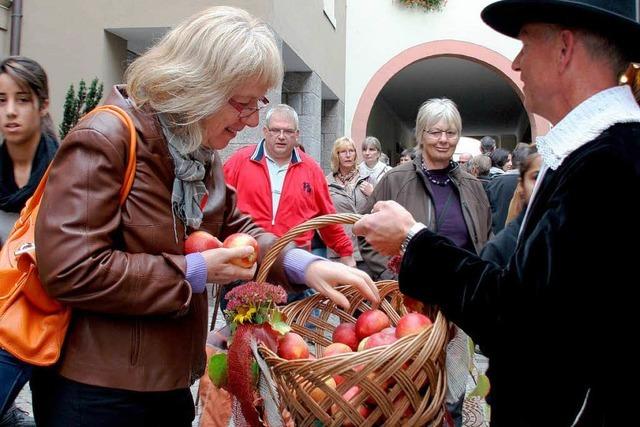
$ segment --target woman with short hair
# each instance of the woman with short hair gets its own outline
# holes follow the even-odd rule
[[[371,185],[371,191],[387,171],[391,170],[391,167],[381,161],[382,148],[379,140],[375,137],[371,136],[367,136],[363,142],[361,147],[364,160],[359,164],[360,175],[366,178]]]
[[[416,139],[422,148],[412,162],[400,165],[385,174],[376,187],[361,213],[370,213],[377,201],[394,200],[403,206],[419,221],[425,224],[428,228],[446,236],[457,245],[478,254],[491,235],[491,216],[489,203],[483,187],[479,180],[459,167],[452,159],[462,131],[461,116],[454,102],[446,98],[434,98],[423,103],[418,112],[416,120]],[[448,383],[447,403],[450,411],[458,415],[456,425],[460,425],[462,404],[471,356],[466,347],[467,336],[459,329],[448,347],[447,363]],[[364,239],[360,239],[360,251],[367,265],[373,272],[376,279],[388,279],[397,277],[387,267],[389,258],[377,253]],[[429,277],[426,269],[424,277]]]
[[[257,265],[243,269],[230,261],[252,254],[253,247],[219,248],[185,255],[184,240],[193,230],[205,230],[221,240],[236,232],[250,233],[257,239],[263,256],[275,239],[237,209],[235,191],[225,185],[219,150],[225,148],[240,130],[258,125],[260,108],[266,104],[265,91],[280,84],[283,73],[280,51],[268,26],[241,9],[214,6],[192,16],[167,33],[162,40],[131,64],[126,74],[127,86],[115,86],[104,102],[123,108],[134,121],[137,134],[135,181],[122,207],[118,200],[127,162],[129,132],[116,116],[101,112],[83,121],[66,136],[54,161],[41,205],[35,232],[39,272],[45,291],[74,310],[60,361],[52,371],[35,373],[32,383],[33,401],[37,424],[48,426],[190,426],[195,415],[190,386],[204,372],[208,306],[205,284],[253,279]],[[378,300],[374,284],[364,273],[341,264],[316,259],[300,249],[284,250],[271,270],[269,281],[292,289],[293,284],[304,283],[343,306],[348,305],[346,297],[332,288],[340,282],[356,286],[369,299]]]

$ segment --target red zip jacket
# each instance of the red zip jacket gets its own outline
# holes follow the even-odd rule
[[[291,161],[285,177],[277,213],[274,221],[272,221],[272,195],[267,161],[265,157],[264,140],[262,143],[241,148],[228,159],[224,165],[225,182],[237,189],[237,206],[242,212],[251,216],[256,224],[277,236],[281,236],[291,228],[307,220],[317,216],[336,212],[328,191],[328,187],[322,170],[313,158],[297,149],[293,151]],[[344,231],[342,225],[330,225],[319,230],[321,236],[326,245],[342,257],[352,255],[353,251],[351,240]],[[314,231],[309,231],[298,236],[295,240],[296,246],[309,250]]]

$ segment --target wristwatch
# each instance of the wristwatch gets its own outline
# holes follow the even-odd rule
[[[404,240],[401,245],[400,250],[400,255],[404,255],[409,243],[414,236],[418,232],[426,227],[425,225],[419,222],[416,222],[409,230]]]

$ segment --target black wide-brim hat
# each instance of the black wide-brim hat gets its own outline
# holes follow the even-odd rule
[[[495,30],[510,37],[517,38],[523,25],[535,22],[558,24],[590,30],[609,37],[618,44],[631,62],[640,62],[640,25],[636,20],[636,0],[502,0],[489,5],[482,11],[481,15],[484,22]]]

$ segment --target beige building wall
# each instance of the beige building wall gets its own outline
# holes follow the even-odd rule
[[[269,23],[283,42],[292,49],[302,64],[318,74],[329,95],[344,100],[345,38],[346,0],[334,0],[337,29],[324,15],[324,0],[230,0],[222,1],[202,0],[178,1],[156,0],[66,0],[62,1],[40,0],[26,0],[23,5],[21,54],[39,61],[45,68],[50,78],[51,98],[51,111],[56,125],[61,122],[65,93],[72,82],[76,87],[80,79],[90,82],[96,76],[105,84],[105,94],[112,85],[121,81],[127,58],[127,49],[135,50],[141,47],[113,34],[147,34],[155,29],[155,33],[160,34],[191,14],[210,6],[225,4],[245,9]],[[7,31],[0,29],[0,48],[4,57],[9,54],[9,26],[10,13],[0,9],[0,27],[6,22]]]

